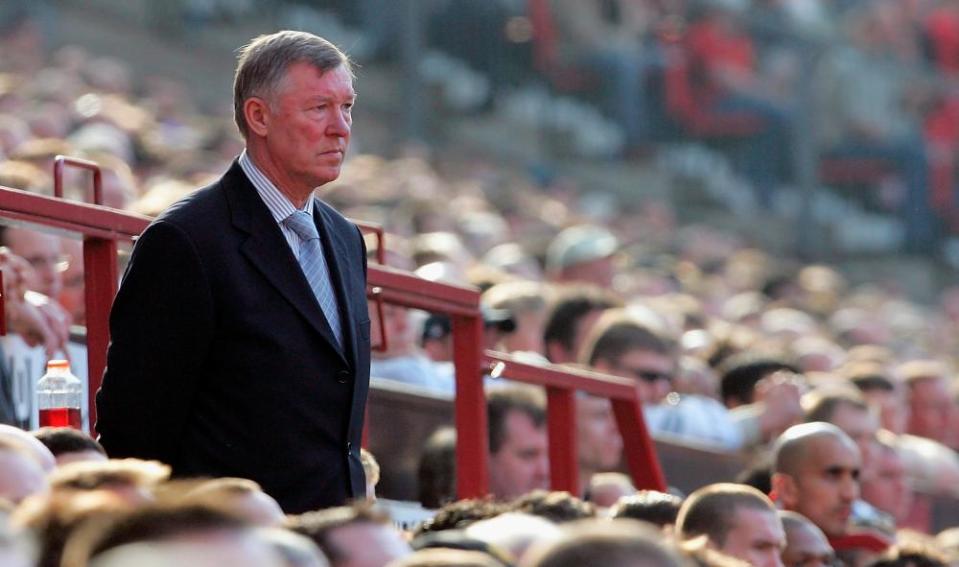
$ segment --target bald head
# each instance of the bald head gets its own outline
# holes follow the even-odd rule
[[[811,422],[793,426],[780,435],[773,446],[773,472],[795,476],[808,456],[811,447],[823,439],[834,439],[843,444],[847,444],[855,450],[858,458],[858,450],[851,438],[835,425],[824,422]]]

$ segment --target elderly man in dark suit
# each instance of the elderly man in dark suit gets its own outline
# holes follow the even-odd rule
[[[222,178],[171,207],[151,224],[137,243],[113,307],[108,367],[97,398],[99,439],[112,457],[152,458],[171,464],[176,475],[234,476],[254,479],[290,513],[336,505],[364,495],[365,485],[359,451],[369,374],[369,318],[367,310],[365,249],[359,229],[314,195],[314,190],[338,177],[350,136],[354,94],[350,61],[334,45],[312,34],[286,31],[259,37],[241,50],[234,85],[235,118],[247,148]]]

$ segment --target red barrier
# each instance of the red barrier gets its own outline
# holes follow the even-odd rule
[[[556,367],[541,367],[523,363],[501,353],[483,352],[483,323],[479,303],[479,292],[472,288],[426,281],[410,273],[383,266],[382,230],[372,225],[363,225],[364,232],[375,232],[379,238],[378,263],[370,263],[368,273],[369,296],[377,301],[377,310],[382,322],[382,302],[449,315],[452,321],[456,386],[455,417],[458,435],[457,452],[458,494],[461,498],[480,497],[488,493],[487,440],[487,420],[483,381],[484,372],[493,364],[509,379],[546,386],[549,402],[550,454],[554,488],[578,492],[578,466],[576,460],[575,409],[574,391],[580,390],[610,399],[623,437],[629,466],[638,487],[664,489],[665,482],[643,420],[641,406],[634,382],[630,380]],[[86,302],[90,421],[96,423],[94,395],[101,383],[109,340],[108,316],[118,284],[117,263],[118,240],[133,241],[149,224],[150,218],[93,204],[81,203],[0,187],[0,217],[78,234],[83,238]],[[97,165],[64,159],[58,166],[60,174],[66,162],[94,169],[94,200],[102,200]]]

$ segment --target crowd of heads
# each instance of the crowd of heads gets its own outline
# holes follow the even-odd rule
[[[569,364],[635,381],[650,432],[725,452],[747,452],[766,462],[752,477],[759,490],[740,484],[712,484],[686,497],[639,491],[620,472],[624,446],[609,400],[580,392],[575,405],[580,485],[576,494],[549,492],[549,456],[544,392],[533,388],[505,388],[489,377],[490,500],[457,501],[451,460],[456,434],[445,431],[425,445],[421,487],[438,513],[413,533],[403,533],[369,502],[287,518],[256,484],[242,479],[172,480],[164,463],[108,459],[96,442],[82,434],[47,430],[29,436],[14,428],[0,430],[0,495],[6,503],[0,551],[28,565],[214,564],[228,561],[241,565],[619,565],[832,564],[838,554],[882,565],[946,565],[957,546],[954,532],[934,538],[900,531],[914,525],[912,491],[952,497],[959,495],[959,410],[954,370],[959,321],[959,291],[947,288],[931,305],[914,302],[894,280],[855,284],[834,267],[802,263],[738,236],[702,225],[678,226],[668,205],[624,200],[615,203],[568,178],[547,179],[452,151],[440,155],[354,156],[320,195],[350,216],[384,226],[386,264],[443,283],[475,285],[483,291],[484,344],[536,363]],[[104,204],[152,216],[224,170],[243,147],[229,114],[201,113],[179,84],[153,79],[148,88],[135,87],[124,64],[66,47],[45,60],[29,52],[39,31],[26,20],[11,28],[0,53],[0,184],[46,195],[52,193],[51,158],[59,153],[94,159],[104,166]],[[68,324],[83,322],[81,253],[75,242],[18,227],[0,233],[10,329],[52,351],[63,345]],[[450,320],[391,304],[383,314],[389,348],[374,355],[373,378],[403,381],[443,394],[454,392]],[[75,176],[65,181],[76,197],[89,180]],[[366,458],[371,500],[379,468]]]

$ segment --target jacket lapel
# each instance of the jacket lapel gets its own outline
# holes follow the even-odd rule
[[[352,366],[356,365],[356,352],[357,348],[354,325],[355,308],[350,303],[349,298],[357,296],[349,291],[348,283],[355,282],[355,277],[350,271],[350,257],[342,234],[328,230],[333,222],[325,204],[316,198],[314,205],[314,219],[317,224],[329,268],[331,281],[335,291],[340,308],[341,324],[344,342],[350,346],[346,354],[352,361]]]
[[[240,245],[240,251],[266,279],[330,345],[347,364],[345,358],[334,337],[314,294],[279,227],[238,164],[234,164],[224,177],[223,184],[231,209],[233,225],[247,235]]]

